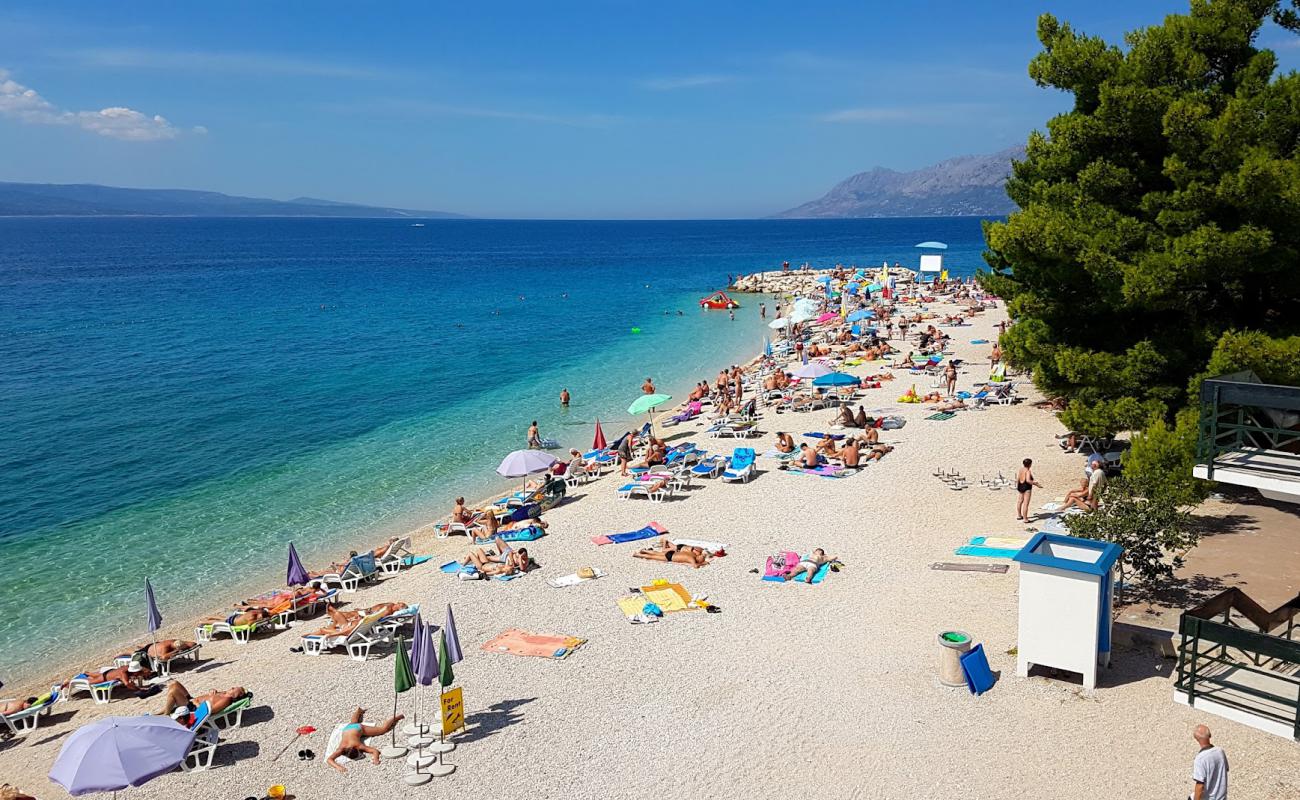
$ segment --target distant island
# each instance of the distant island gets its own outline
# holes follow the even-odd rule
[[[310,217],[435,219],[464,218],[454,213],[388,208],[302,197],[286,201],[236,196],[207,191],[168,189],[142,189],[113,187],[90,184],[48,184],[0,182],[0,216],[178,216],[201,217]]]
[[[774,219],[900,217],[981,215],[998,216],[1009,214],[1015,207],[1004,191],[1005,182],[1010,173],[1012,159],[1024,157],[1024,147],[1018,146],[992,154],[959,156],[911,172],[902,172],[880,167],[854,175],[837,184],[823,197],[774,215]]]

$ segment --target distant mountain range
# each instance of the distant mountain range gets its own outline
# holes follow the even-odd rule
[[[823,197],[775,215],[771,218],[855,218],[983,215],[992,216],[1009,214],[1016,207],[1004,192],[1004,184],[1011,171],[1011,160],[1024,156],[1024,147],[1018,146],[992,154],[961,156],[910,172],[902,172],[880,167],[854,175],[837,184]]]
[[[86,184],[45,184],[0,182],[0,216],[112,216],[289,217],[433,218],[459,218],[458,214],[436,211],[423,211],[378,207],[301,197],[286,201],[235,196],[215,192],[171,189],[135,189]]]

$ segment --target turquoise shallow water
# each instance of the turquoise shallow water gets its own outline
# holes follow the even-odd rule
[[[0,679],[34,677],[59,652],[144,633],[141,582],[150,575],[170,621],[233,598],[222,586],[236,574],[270,582],[282,577],[285,543],[295,540],[310,565],[341,554],[349,544],[420,526],[443,514],[455,493],[476,496],[503,485],[491,472],[504,453],[522,445],[529,420],[565,444],[588,445],[596,416],[614,433],[646,374],[671,392],[758,351],[765,332],[749,299],[733,323],[723,313],[699,311],[694,301],[735,274],[792,262],[916,265],[915,241],[947,240],[954,274],[968,274],[979,264],[980,230],[974,219],[710,222],[510,222],[432,221],[420,229],[392,220],[0,219],[0,557],[8,568],[0,587]],[[556,401],[564,386],[575,398],[567,412]]]

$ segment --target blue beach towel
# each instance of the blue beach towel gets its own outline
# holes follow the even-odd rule
[[[507,542],[527,542],[534,541],[544,536],[544,532],[539,526],[531,525],[528,527],[499,533],[501,540]],[[491,544],[495,538],[481,538],[475,537],[475,544],[482,545]]]
[[[462,571],[463,565],[454,560],[443,564],[439,567],[440,571],[447,574],[456,574]],[[516,572],[512,574],[496,576],[494,579],[500,581],[508,581],[521,576],[523,573]]]
[[[991,688],[996,683],[996,679],[991,670],[981,643],[977,645],[973,649],[959,657],[962,669],[969,689],[973,694],[980,695]]]
[[[431,560],[431,556],[421,556],[411,555],[403,558],[401,562],[402,566],[410,567],[426,563]]]
[[[984,339],[973,339],[969,342],[973,345],[977,345],[988,344],[990,340]]]
[[[789,581],[785,581],[778,575],[765,576],[761,579],[769,582],[786,583],[806,583],[805,573]],[[820,566],[814,575],[812,582],[813,586],[823,581],[830,570],[830,564],[829,562]]]
[[[610,534],[606,537],[610,543],[623,543],[652,538],[665,534],[665,530],[660,527],[648,525],[641,529],[631,532]]]

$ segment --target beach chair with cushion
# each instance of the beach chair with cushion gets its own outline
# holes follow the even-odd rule
[[[193,646],[187,649],[174,653],[166,659],[160,659],[150,656],[150,668],[158,677],[166,678],[170,676],[170,670],[173,663],[183,661],[191,661],[197,663],[199,659],[199,652],[202,646],[202,642],[196,642]]]
[[[397,575],[403,566],[405,558],[413,554],[410,549],[412,542],[410,535],[395,539],[376,559],[376,563],[382,575],[386,577]]]
[[[185,772],[208,770],[211,766],[220,740],[218,727],[209,715],[206,705],[201,705],[195,716],[193,723],[188,727],[196,735],[187,755],[180,765],[180,769]]]
[[[344,591],[349,593],[357,591],[360,583],[377,581],[379,577],[379,570],[377,561],[372,553],[366,553],[352,557],[342,572],[322,575],[312,579],[311,584],[322,588],[328,588],[332,585],[336,585]]]
[[[252,705],[253,695],[250,691],[226,707],[220,713],[208,716],[208,723],[220,730],[242,727],[242,715]]]
[[[736,448],[730,460],[729,467],[722,472],[721,476],[724,481],[738,481],[747,482],[752,475],[755,467],[755,451],[751,448]]]
[[[726,460],[720,456],[711,456],[703,459],[691,468],[690,472],[693,476],[700,477],[715,477],[721,473],[726,467]]]
[[[382,641],[383,637],[376,633],[374,628],[382,618],[382,614],[373,614],[363,618],[349,634],[343,635],[308,634],[302,637],[302,645],[307,655],[320,655],[329,650],[344,646],[351,658],[358,661],[366,661],[373,646]]]
[[[233,619],[237,612],[231,612],[231,616],[227,620],[211,619],[200,623],[195,629],[197,642],[204,643],[213,641],[218,635],[225,633],[238,643],[247,644],[256,633],[264,629],[275,628],[277,616],[257,621],[250,624],[233,624],[228,620]]]
[[[120,681],[114,680],[96,683],[90,683],[87,673],[81,673],[73,678],[68,684],[65,693],[65,697],[70,699],[73,695],[84,691],[90,693],[93,700],[96,704],[108,704],[112,698],[112,693],[115,688],[121,685]],[[102,667],[100,673],[105,672],[115,667]]]
[[[386,641],[391,641],[395,633],[404,626],[412,623],[420,608],[419,604],[415,604],[379,620],[374,627],[375,633]]]
[[[61,699],[61,694],[56,686],[26,709],[6,715],[0,714],[0,730],[6,729],[15,737],[25,736],[37,729],[40,717],[48,715],[52,706]],[[10,699],[0,700],[0,704],[9,703]]]

